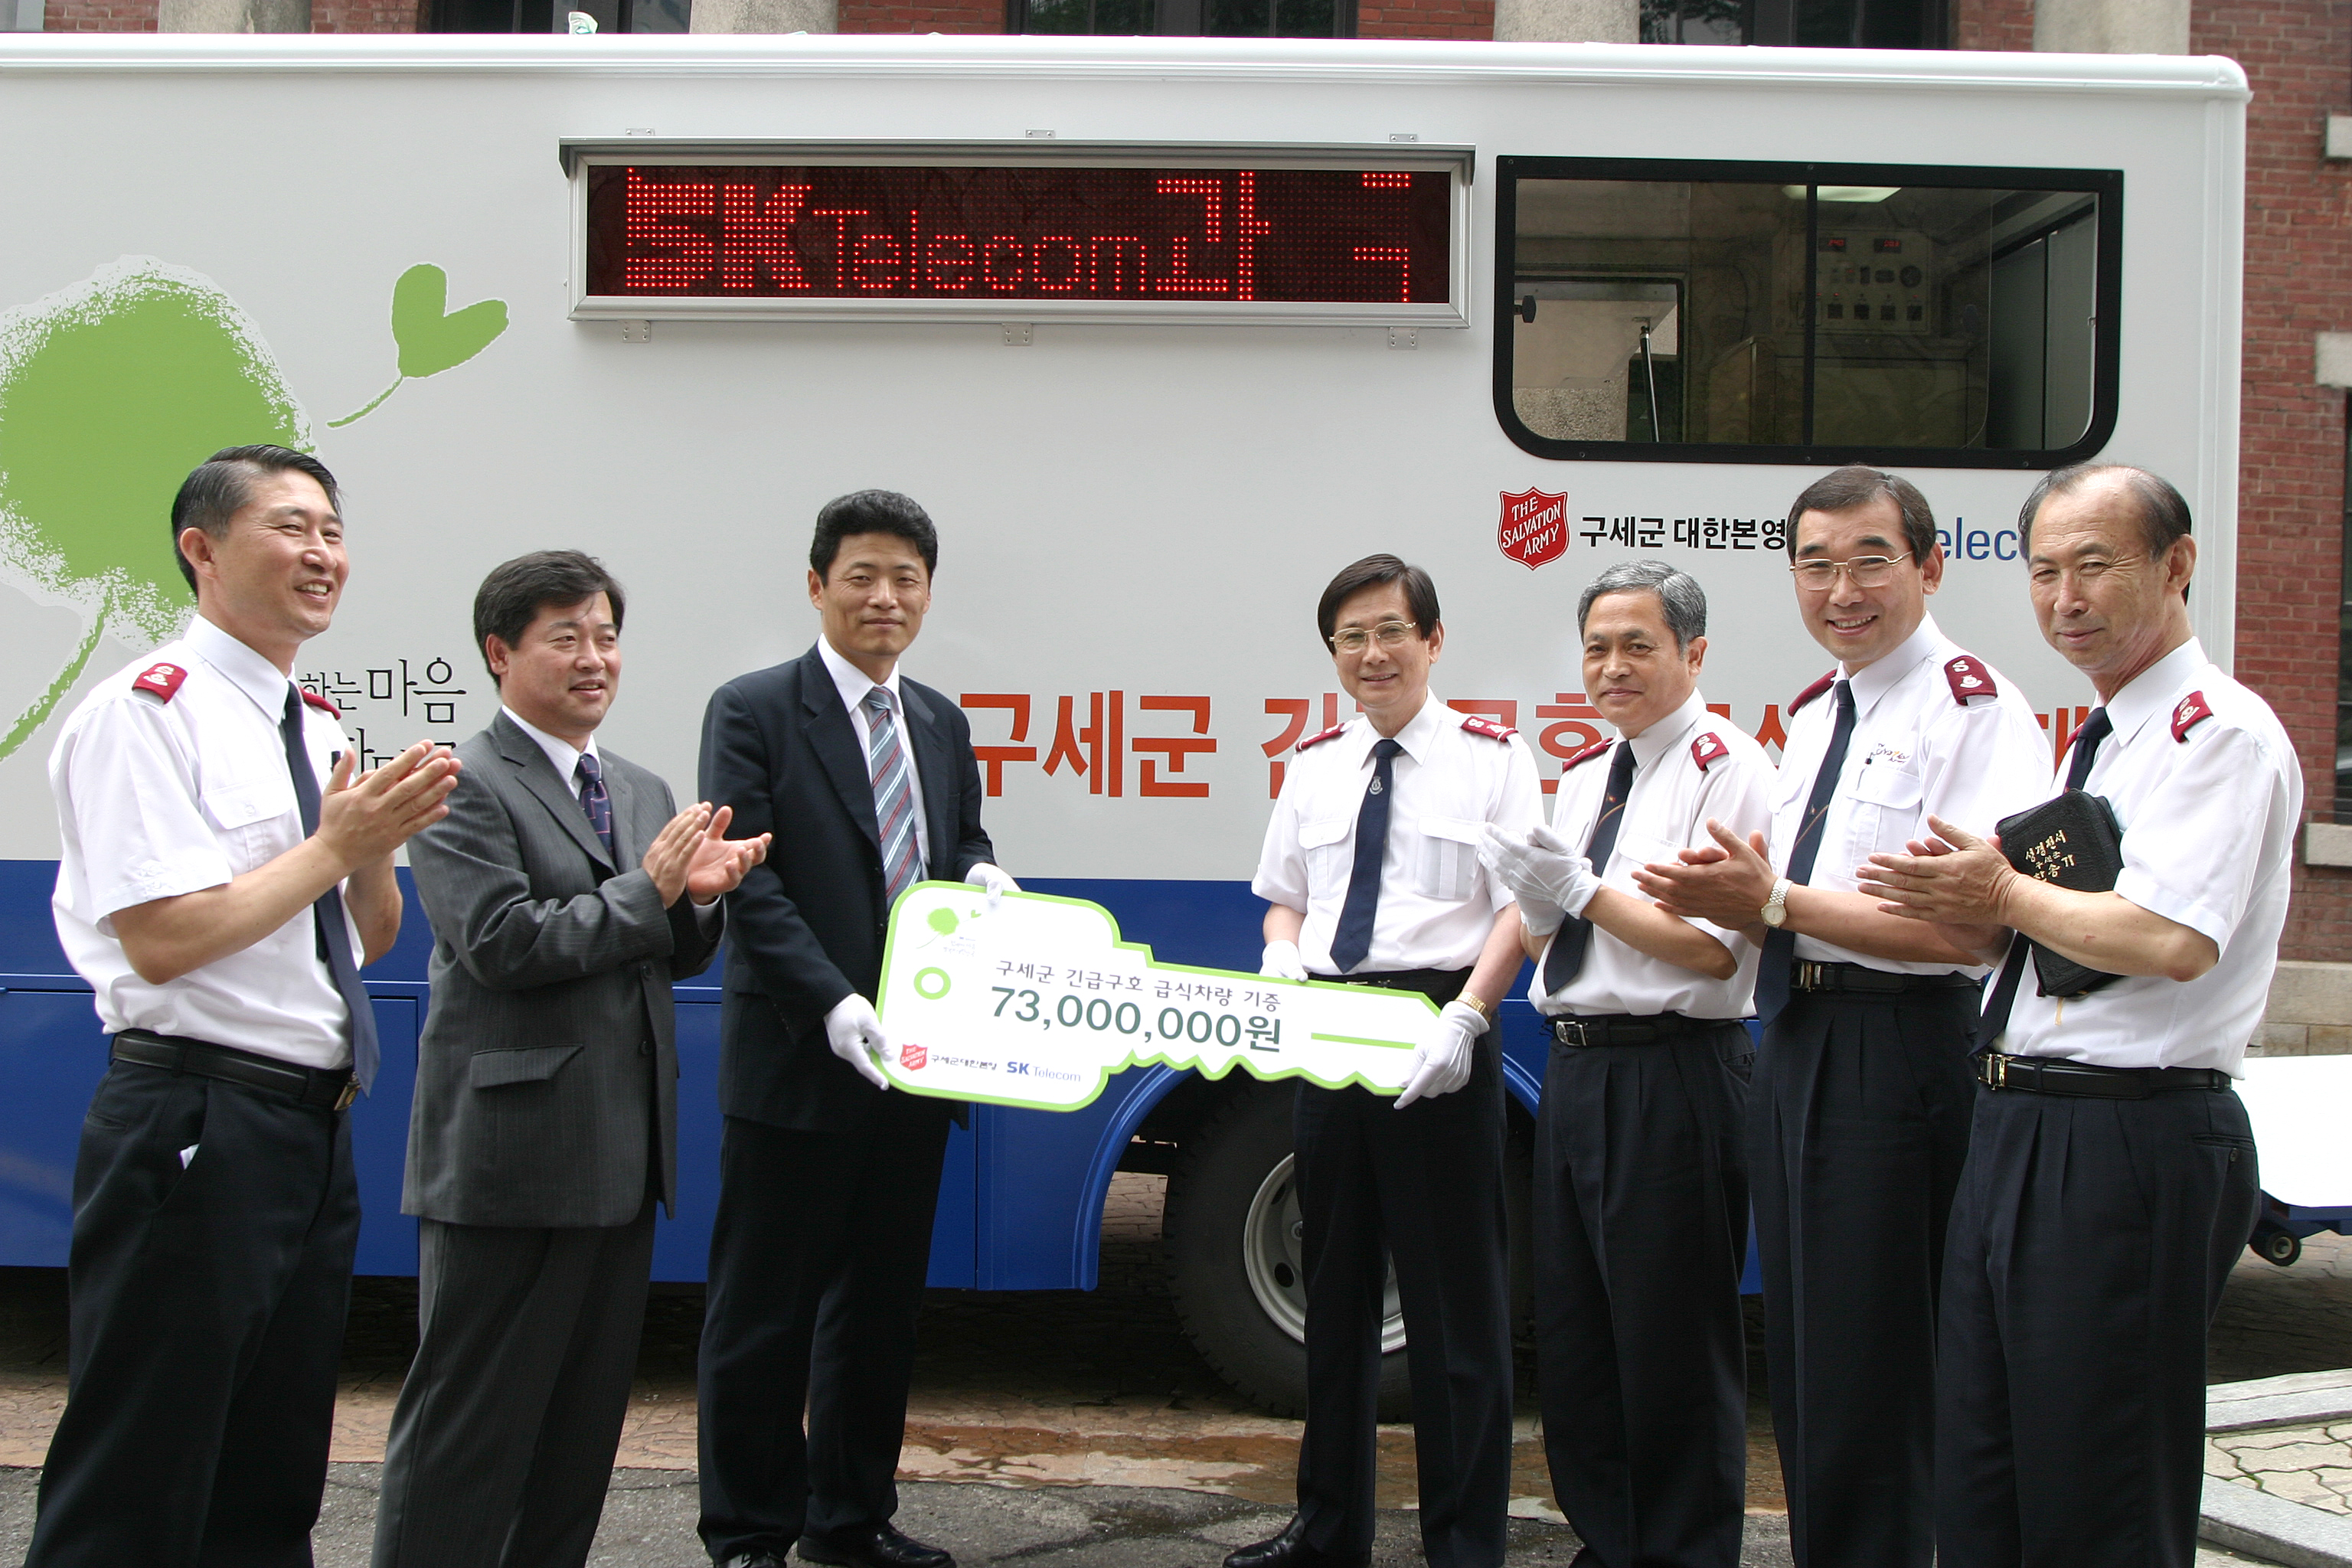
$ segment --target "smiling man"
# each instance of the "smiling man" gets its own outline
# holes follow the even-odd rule
[[[963,879],[996,894],[1014,889],[981,825],[982,788],[964,714],[946,694],[905,678],[898,666],[930,608],[938,536],[925,510],[904,494],[866,489],[834,500],[818,513],[806,584],[821,637],[801,658],[733,679],[712,694],[703,726],[701,776],[709,799],[733,807],[743,828],[777,833],[776,851],[730,897],[730,941],[722,1016],[720,1189],[699,1368],[702,1541],[721,1568],[780,1568],[795,1545],[805,1562],[871,1568],[951,1568],[951,1556],[892,1527],[915,1329],[952,1103],[893,1092],[875,1061],[891,1048],[874,1007],[890,908],[920,879]]]
[[[473,604],[474,642],[499,691],[499,714],[457,751],[466,771],[446,818],[410,844],[411,868],[436,936],[409,1134],[404,1212],[419,1216],[419,1347],[393,1418],[376,1525],[375,1568],[577,1568],[595,1535],[636,1360],[658,1203],[675,1205],[677,1058],[671,984],[705,969],[722,933],[720,897],[765,855],[767,836],[727,841],[728,811],[698,804],[678,812],[665,781],[604,747],[597,738],[621,685],[624,591],[598,562],[573,550],[525,554],[489,572]]]
[[[1712,847],[1711,821],[1743,837],[1769,824],[1773,766],[1752,737],[1708,710],[1696,684],[1707,650],[1706,595],[1695,578],[1654,560],[1612,566],[1584,590],[1578,605],[1585,692],[1620,735],[1569,760],[1549,826],[1514,837],[1489,826],[1481,857],[1516,896],[1528,954],[1538,965],[1528,994],[1553,1037],[1538,1118],[1534,1194],[1534,1298],[1545,1441],[1556,1498],[1585,1546],[1577,1562],[1593,1568],[1737,1568],[1744,1519],[1747,1397],[1745,1332],[1738,1298],[1748,1226],[1744,1118],[1753,1047],[1746,1028],[1759,949],[1744,931],[1666,913],[1636,887],[1635,873],[1687,847]]]
[[[2084,464],[2048,475],[2020,514],[2033,608],[2046,639],[2090,680],[2100,703],[2074,736],[2064,784],[2105,799],[2122,828],[2120,869],[2110,890],[2073,890],[2019,875],[1979,832],[1937,815],[1925,853],[1874,853],[1863,891],[2002,965],[1984,1006],[1971,1144],[1952,1216],[1940,1337],[1937,1495],[1937,1561],[1948,1568],[2185,1568],[2194,1560],[2202,1480],[2206,1330],[2255,1216],[2260,1189],[2247,1114],[2231,1085],[2263,1010],[2287,906],[2303,779],[2290,740],[2265,702],[2211,662],[2190,630],[2186,597],[2198,556],[2187,504],[2170,483],[2137,468]],[[2039,981],[2051,952],[2097,972],[2054,996]]]
[[[1717,823],[1714,846],[1644,869],[1636,882],[1671,913],[1743,931],[1763,947],[1755,990],[1763,1029],[1749,1104],[1749,1173],[1765,1289],[1772,1410],[1790,1505],[1792,1549],[1800,1568],[1926,1568],[1931,1558],[1936,1289],[1951,1198],[1967,1146],[1971,1087],[1966,1061],[1983,959],[1931,927],[1899,919],[1857,890],[1854,871],[1874,850],[1897,850],[1924,833],[1928,814],[1984,827],[2046,795],[2050,751],[2031,707],[2010,681],[1945,637],[1925,609],[1944,572],[1935,523],[1924,496],[1901,477],[1850,467],[1819,479],[1791,506],[1788,530],[1797,606],[1809,633],[1840,662],[1794,700],[1776,788],[1769,849]]]
[[[83,1123],[73,1185],[68,1398],[45,1463],[30,1563],[38,1568],[307,1564],[323,1488],[359,1209],[346,1108],[374,1077],[379,1046],[358,967],[390,948],[402,923],[394,851],[442,815],[459,764],[423,742],[362,774],[331,707],[289,679],[299,648],[331,625],[349,572],[335,480],[314,457],[256,445],[219,451],[186,479],[172,505],[171,538],[198,606],[184,636],[98,684],[66,721],[49,763],[63,847],[53,908],[61,946],[91,986],[113,1058]]]
[[[1264,973],[1417,991],[1443,1007],[1439,1042],[1417,1049],[1405,1089],[1392,1099],[1359,1086],[1330,1089],[1299,1079],[1293,1124],[1306,1293],[1307,1419],[1297,1470],[1297,1515],[1279,1535],[1231,1553],[1226,1568],[1361,1568],[1370,1558],[1375,1500],[1374,1432],[1386,1246],[1408,1331],[1422,1542],[1432,1568],[1496,1568],[1503,1559],[1510,1461],[1511,1369],[1503,1202],[1503,1082],[1494,1013],[1522,961],[1512,900],[1477,858],[1482,826],[1520,837],[1540,822],[1540,789],[1531,755],[1514,731],[1450,709],[1430,691],[1430,674],[1446,642],[1431,577],[1391,554],[1372,554],[1343,569],[1321,594],[1317,627],[1362,717],[1298,742],[1265,838],[1253,891],[1265,900]]]

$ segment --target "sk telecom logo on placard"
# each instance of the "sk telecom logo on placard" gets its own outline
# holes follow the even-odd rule
[[[1568,499],[1567,493],[1551,494],[1532,489],[1523,493],[1500,492],[1499,549],[1508,558],[1533,570],[1561,557],[1567,549],[1566,509]]]

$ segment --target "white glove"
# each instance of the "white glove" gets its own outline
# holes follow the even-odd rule
[[[1262,976],[1303,982],[1309,978],[1298,948],[1293,941],[1276,940],[1266,944],[1264,950],[1259,973]]]
[[[965,883],[982,888],[987,895],[987,908],[992,914],[1001,907],[1003,895],[1008,891],[1016,892],[1021,890],[1015,880],[992,863],[980,862],[971,868],[964,878]]]
[[[1488,1020],[1478,1009],[1458,999],[1446,1004],[1441,1015],[1439,1037],[1435,1044],[1415,1047],[1407,1085],[1393,1104],[1400,1110],[1417,1100],[1440,1096],[1458,1090],[1468,1081],[1473,1068],[1475,1042],[1488,1027]]]
[[[1513,892],[1529,931],[1542,936],[1557,929],[1560,917],[1580,914],[1601,884],[1587,859],[1545,824],[1530,828],[1523,842],[1508,837],[1490,823],[1485,826],[1479,852],[1482,864]]]
[[[889,1089],[890,1085],[876,1060],[891,1049],[887,1035],[869,1000],[854,993],[835,1005],[824,1017],[824,1027],[831,1050],[879,1089]]]

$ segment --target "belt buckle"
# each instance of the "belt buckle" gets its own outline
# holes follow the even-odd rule
[[[2006,1075],[2009,1058],[2000,1053],[1987,1050],[1979,1058],[1977,1076],[1980,1083],[1989,1089],[1997,1091],[2006,1088]]]
[[[1818,961],[1799,960],[1795,964],[1796,973],[1793,984],[1795,989],[1811,993],[1821,988],[1822,978],[1822,964]]]
[[[1589,1047],[1591,1043],[1583,1020],[1575,1018],[1562,1018],[1556,1021],[1557,1037],[1561,1043],[1580,1048]]]
[[[345,1080],[332,1109],[338,1112],[347,1110],[356,1098],[360,1089],[355,1077]]]

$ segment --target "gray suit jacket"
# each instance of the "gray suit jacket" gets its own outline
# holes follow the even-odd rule
[[[608,858],[582,806],[538,745],[503,714],[456,750],[465,767],[446,818],[409,841],[410,867],[436,937],[408,1142],[403,1212],[447,1223],[495,1226],[614,1226],[635,1218],[650,1190],[674,1209],[677,1065],[671,981],[698,973],[711,961],[721,931],[715,909],[698,919],[686,896],[667,910],[639,861],[675,809],[669,788],[658,776],[599,749],[613,812],[617,866]]]

